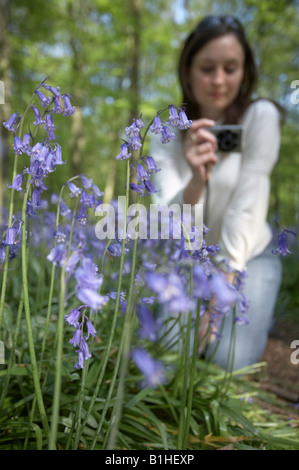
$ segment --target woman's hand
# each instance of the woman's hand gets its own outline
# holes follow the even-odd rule
[[[196,204],[200,198],[205,186],[211,175],[211,167],[219,161],[215,153],[217,149],[217,140],[215,136],[204,127],[210,127],[215,125],[215,122],[208,119],[199,119],[194,121],[193,122],[191,127],[187,132],[184,141],[184,154],[186,159],[189,164],[192,171],[192,177],[184,193],[184,199],[186,203]]]
[[[215,125],[215,121],[207,119],[200,119],[193,121],[191,128],[188,129],[184,144],[185,157],[192,170],[193,176],[194,179],[199,181],[204,185],[210,177],[212,165],[217,163],[218,159],[215,153],[217,150],[217,138],[204,127],[211,127]]]

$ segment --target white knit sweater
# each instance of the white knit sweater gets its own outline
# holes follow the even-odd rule
[[[271,229],[267,221],[270,187],[270,176],[273,168],[278,158],[281,138],[280,113],[274,104],[267,100],[263,99],[255,102],[250,105],[240,122],[244,128],[242,139],[242,153],[235,152],[224,154],[218,154],[219,160],[217,164],[213,166],[212,173],[209,183],[208,220],[209,231],[205,238],[208,244],[219,244],[218,260],[225,258],[233,269],[240,270],[246,269],[246,264],[248,260],[260,254],[270,242],[272,237]],[[156,187],[159,191],[153,196],[153,202],[170,205],[175,202],[183,205],[183,192],[192,175],[191,170],[183,154],[183,146],[181,134],[177,134],[177,139],[167,144],[162,144],[158,135],[153,135],[151,142],[151,155],[162,170],[155,174],[153,180]],[[200,202],[205,203],[205,194]]]

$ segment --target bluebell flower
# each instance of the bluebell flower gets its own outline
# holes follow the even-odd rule
[[[21,174],[17,174],[14,179],[13,183],[7,185],[8,187],[20,192],[25,192],[22,187],[23,179],[23,175]]]
[[[62,158],[62,153],[61,146],[58,144],[57,143],[54,152],[54,160],[56,165],[61,165],[66,163],[66,161],[63,161]]]
[[[55,96],[53,98],[54,103],[54,107],[52,108],[51,112],[55,114],[61,114],[65,111],[64,110],[62,107],[62,99],[60,96],[59,98]]]
[[[18,243],[16,235],[17,234],[17,230],[13,227],[9,227],[7,230],[5,239],[4,244],[6,246],[10,246],[14,245]]]
[[[90,335],[93,335],[91,336],[95,337],[97,332],[90,320],[89,318],[86,318],[87,335],[85,338],[87,340],[88,340]]]
[[[85,204],[81,204],[79,212],[78,212],[76,217],[79,222],[81,226],[85,226],[87,224],[88,220],[87,208]]]
[[[176,139],[176,135],[172,132],[171,131],[165,124],[162,128],[162,135],[160,141],[164,144],[168,143]]]
[[[147,172],[142,164],[137,164],[137,172],[136,179],[139,181],[143,182],[144,180],[148,180],[150,179],[150,175]]]
[[[78,287],[80,288],[76,288],[76,293],[77,297],[81,302],[85,304],[93,310],[95,311],[102,308],[107,302],[107,297],[105,296],[100,295],[99,293],[94,290],[90,288],[84,288]]]
[[[46,174],[55,171],[56,168],[55,155],[53,151],[49,151],[49,152],[45,158],[44,165],[43,167]]]
[[[149,195],[160,191],[155,188],[153,184],[150,180],[144,180],[143,182],[145,190],[146,190],[148,196]]]
[[[173,105],[169,105],[169,119],[166,123],[176,127],[179,123],[180,121],[178,113],[176,107]]]
[[[69,181],[68,186],[71,192],[70,193],[70,197],[76,198],[77,197],[81,194],[82,190],[82,189],[75,185],[74,183],[70,182]]]
[[[80,287],[84,287],[96,290],[98,290],[102,284],[103,280],[102,276],[97,275],[96,271],[96,267],[90,258],[83,257],[80,267],[76,271],[75,276],[77,283]]]
[[[46,116],[46,122],[44,128],[46,130],[56,130],[57,128],[54,123],[53,116],[49,113],[47,113]]]
[[[56,88],[45,83],[42,86],[48,91],[49,91],[57,98],[61,97],[60,96],[60,89],[61,88],[57,87]]]
[[[294,253],[289,250],[289,239],[288,235],[293,235],[291,236],[297,237],[297,234],[293,231],[285,228],[282,233],[279,234],[277,238],[277,248],[274,250],[272,250],[273,254],[280,254],[283,256],[287,256],[288,254],[292,254]]]
[[[37,126],[45,124],[46,121],[41,117],[39,109],[34,105],[31,105],[31,109],[33,110],[35,117],[35,122],[34,120],[33,125]]]
[[[149,129],[151,133],[158,134],[162,133],[163,127],[162,122],[159,113],[159,111],[153,121],[153,123],[150,127]]]
[[[79,327],[77,327],[73,336],[69,341],[69,344],[71,344],[75,347],[77,346],[81,346],[82,339],[83,337],[81,329],[79,324]]]
[[[65,319],[68,324],[77,328],[79,327],[79,320],[81,316],[81,312],[79,309],[75,308],[73,308],[70,313],[70,314],[64,316]]]
[[[40,90],[36,90],[35,93],[36,93],[38,97],[41,102],[42,107],[46,108],[47,107],[51,104],[52,100],[52,98],[50,97],[46,97]]]
[[[59,212],[60,210],[60,215],[65,216],[66,216],[71,213],[71,211],[68,206],[67,206],[63,200],[62,198],[60,201],[60,205]]]
[[[101,198],[104,194],[103,192],[99,190],[98,186],[94,183],[92,185],[92,189],[93,193],[97,198]]]
[[[143,184],[140,184],[130,183],[129,186],[133,191],[137,192],[141,195],[144,195],[145,188]]]
[[[15,154],[20,155],[24,153],[25,151],[25,145],[24,145],[22,140],[17,136],[15,136],[14,139],[13,147],[14,151]]]
[[[139,335],[142,340],[147,338],[151,341],[156,341],[158,338],[158,333],[161,327],[162,323],[161,321],[155,319],[147,305],[143,304],[137,304],[137,318],[138,316],[140,326],[139,331]]]
[[[137,121],[133,121],[133,122],[130,127],[126,127],[125,132],[126,135],[131,137],[134,136],[139,136],[140,130],[139,132],[139,128],[136,122]]]
[[[3,126],[8,130],[12,132],[15,132],[16,128],[15,127],[18,122],[21,118],[21,115],[18,113],[13,113],[10,117],[6,122],[3,122]]]
[[[178,127],[180,130],[185,130],[191,127],[192,123],[192,120],[189,120],[184,110],[180,108],[179,118],[179,122]]]
[[[66,245],[59,243],[53,248],[51,250],[47,257],[47,260],[51,262],[55,266],[59,265],[61,268],[66,260],[67,252]]]
[[[67,261],[65,266],[65,270],[66,272],[70,272],[72,273],[75,269],[77,265],[81,258],[81,254],[80,251],[75,251],[75,252],[71,254]],[[64,243],[65,241],[65,237],[64,240],[61,242]],[[58,241],[56,237],[57,242],[58,244]]]
[[[129,153],[129,146],[127,142],[123,141],[123,145],[122,143],[120,147],[120,152],[116,157],[117,160],[125,160],[131,157],[131,153]]]
[[[78,362],[74,365],[74,369],[75,369],[79,368],[84,369],[84,356],[83,351],[79,350],[78,353]]]
[[[137,151],[142,147],[142,140],[140,135],[138,132],[138,135],[132,135],[129,140],[129,146],[132,150]]]
[[[144,386],[153,387],[153,388],[166,382],[165,374],[163,362],[154,360],[147,351],[141,348],[137,348],[131,352],[132,358],[135,364],[140,371],[145,377],[145,381],[143,383]]]
[[[31,148],[30,144],[31,136],[29,133],[25,133],[23,136],[23,147],[25,152],[29,155],[30,155]]]
[[[217,304],[216,305],[217,307],[222,308],[232,307],[237,300],[237,294],[236,290],[233,285],[232,285],[226,281],[225,277],[223,272],[217,272],[212,274],[210,281],[210,285],[212,292],[216,299]]]
[[[92,187],[93,181],[92,179],[87,177],[84,175],[80,175],[80,177],[82,184],[84,188],[84,189],[88,189]]]
[[[157,166],[153,157],[149,156],[144,159],[147,167],[147,172],[151,174],[154,173],[155,173],[161,170],[161,168],[157,167]]]
[[[63,95],[64,107],[64,116],[70,116],[74,114],[76,109],[74,106],[72,106],[69,96],[66,94]]]

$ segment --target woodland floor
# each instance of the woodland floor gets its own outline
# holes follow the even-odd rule
[[[299,326],[297,322],[286,320],[281,320],[276,322],[275,326],[271,332],[265,352],[261,360],[266,362],[266,372],[264,377],[261,381],[262,388],[273,392],[277,397],[277,404],[282,401],[290,405],[295,413],[299,415],[299,364],[292,364],[291,359],[291,353],[295,351],[290,347],[293,340],[299,339]]]

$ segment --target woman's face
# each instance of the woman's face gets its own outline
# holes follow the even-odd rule
[[[226,109],[234,100],[238,94],[242,82],[244,71],[244,52],[242,46],[236,37],[232,34],[227,35],[214,39],[210,41],[194,55],[189,71],[189,82],[194,96],[200,108],[202,117],[217,120],[221,117]]]

